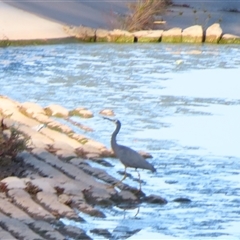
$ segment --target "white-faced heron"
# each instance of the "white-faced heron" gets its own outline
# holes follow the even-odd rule
[[[150,170],[153,172],[157,171],[156,170],[153,166],[153,165],[146,161],[139,153],[132,149],[126,146],[120,145],[117,143],[116,138],[117,135],[120,130],[121,126],[121,122],[120,121],[116,119],[116,120],[105,117],[103,118],[106,119],[115,123],[116,124],[116,128],[114,132],[112,133],[111,142],[111,146],[116,157],[121,161],[125,168],[124,175],[124,176],[121,181],[118,182],[115,186],[122,182],[126,177],[126,171],[127,167],[134,168],[137,170],[137,168],[146,169]],[[138,171],[139,182],[140,186],[139,190],[141,190],[141,186],[140,175]]]

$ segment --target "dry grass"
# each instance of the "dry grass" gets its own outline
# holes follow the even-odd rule
[[[120,20],[121,22],[122,28],[131,32],[134,31],[141,30],[152,29],[154,24],[154,19],[155,15],[162,13],[171,2],[170,0],[138,0],[135,2],[129,3],[129,6],[130,14],[124,17]]]

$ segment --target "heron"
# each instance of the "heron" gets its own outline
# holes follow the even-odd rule
[[[153,165],[148,162],[137,152],[129,147],[122,145],[118,144],[116,138],[116,137],[119,132],[121,128],[121,123],[120,121],[116,119],[112,119],[105,117],[103,117],[103,118],[113,122],[116,124],[116,128],[112,134],[111,139],[111,146],[113,151],[115,155],[121,162],[124,166],[125,168],[124,173],[124,177],[117,183],[113,185],[115,186],[122,182],[126,177],[126,171],[128,167],[131,168],[135,168],[138,174],[139,182],[139,191],[141,191],[141,183],[140,174],[137,170],[138,168],[143,169],[152,170],[150,171],[155,172],[156,170],[153,166]]]

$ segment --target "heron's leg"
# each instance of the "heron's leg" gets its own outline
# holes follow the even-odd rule
[[[141,183],[140,174],[138,170],[136,168],[136,170],[138,174],[139,185],[139,189],[138,192],[142,191],[141,190]]]
[[[118,182],[113,185],[113,187],[115,187],[120,184],[124,179],[125,181],[126,176],[127,178],[126,171],[127,167],[125,165],[124,177]]]

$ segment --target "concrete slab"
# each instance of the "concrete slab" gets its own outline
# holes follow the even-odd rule
[[[63,25],[37,16],[31,13],[18,9],[0,1],[0,40],[25,40],[46,39],[50,39],[67,38],[70,36],[63,30]]]

